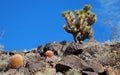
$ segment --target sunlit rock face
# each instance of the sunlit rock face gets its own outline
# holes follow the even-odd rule
[[[44,46],[40,46],[36,49],[28,51],[14,52],[15,51],[10,52],[0,51],[0,75],[91,75],[100,75],[98,74],[105,75],[119,75],[120,73],[120,43],[118,42],[108,43],[104,43],[92,42],[80,44],[72,42],[63,41],[61,42],[57,42],[49,43]],[[12,69],[11,64],[10,62],[11,58],[15,56],[16,54],[20,54],[23,59],[24,63],[21,66],[13,68]],[[54,56],[50,57],[45,55],[45,53],[48,51],[49,51],[53,53],[52,55]],[[16,59],[19,60],[21,59]]]

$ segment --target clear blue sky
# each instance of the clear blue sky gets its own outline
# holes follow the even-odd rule
[[[95,0],[0,0],[0,45],[4,45],[4,50],[18,50],[27,49],[36,48],[40,45],[43,45],[49,42],[53,42],[55,41],[59,42],[64,40],[69,41],[73,41],[72,35],[64,31],[63,26],[66,23],[64,19],[61,15],[61,13],[62,11],[71,10],[73,11],[77,9],[81,9],[85,4],[91,4],[92,6],[92,11],[96,13],[98,15],[98,19],[96,23],[93,25],[94,35],[97,41],[99,42],[103,42],[111,39],[110,34],[110,29],[104,22],[105,19],[108,18],[112,18],[116,24],[120,23],[118,20],[118,14],[120,15],[120,13],[118,13],[117,12],[119,12],[120,8],[119,6],[120,0],[115,0],[111,1],[107,0],[103,1]],[[117,18],[115,18],[113,17],[117,17]],[[114,13],[115,11],[115,14],[112,13]]]

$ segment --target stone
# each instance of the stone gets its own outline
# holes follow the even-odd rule
[[[30,73],[35,73],[35,72],[44,70],[46,68],[46,64],[48,63],[44,62],[44,59],[37,55],[38,56],[35,56],[28,60],[26,64],[26,69],[27,67]]]
[[[44,49],[43,51],[44,47],[45,46],[40,45],[39,47],[38,45],[37,52],[42,56],[44,56]]]
[[[106,46],[103,44],[97,43],[99,42],[94,43],[90,42],[92,43],[88,43],[84,46],[82,54],[81,53],[80,58],[88,61],[96,61],[103,64],[104,65],[108,65],[109,64],[107,56],[109,56],[110,52],[111,54],[111,50],[110,46]]]
[[[99,75],[99,74],[95,72],[84,71],[83,70],[82,75]]]
[[[102,65],[95,61],[89,61],[88,63],[96,73],[103,73],[104,71],[104,67]]]
[[[68,42],[65,41],[58,43],[57,42],[51,43],[45,46],[39,46],[37,50],[35,49],[33,49],[27,52],[20,51],[20,52],[15,51],[9,52],[4,52],[6,51],[0,52],[0,75],[120,75],[120,48],[120,44],[118,43],[107,44],[107,45],[96,42],[93,43],[93,42],[86,43],[83,45],[72,42]],[[10,60],[12,56],[16,54],[17,53],[23,56],[24,62],[24,66],[17,68],[10,68]],[[49,51],[46,49],[50,49],[50,51],[56,52],[55,53],[53,57],[47,57],[42,53],[45,53],[45,51]],[[111,63],[115,61],[107,61],[109,60],[107,56],[108,56],[115,60],[116,62],[113,64]],[[61,49],[56,49],[59,48]],[[44,55],[41,55],[42,54]]]
[[[67,48],[71,43],[66,41],[63,41],[59,43],[62,44],[63,48],[62,46],[62,50],[64,53]]]
[[[71,55],[69,54],[77,55],[82,53],[83,52],[83,48],[81,44],[77,43],[70,43],[66,49],[64,53],[64,55]]]
[[[109,66],[107,66],[105,70],[106,70],[106,74],[109,75],[120,75],[120,70],[115,69]]]
[[[82,75],[79,70],[73,69],[71,69],[64,74],[66,75]]]
[[[115,42],[117,43],[114,43],[110,45],[111,49],[115,51],[120,48],[120,42]]]
[[[59,72],[64,71],[68,71],[70,69],[74,69],[72,68],[79,70],[92,70],[93,71],[90,65],[88,65],[85,61],[74,55],[68,55],[64,57],[60,60],[62,61],[59,61],[56,65],[56,70]]]
[[[15,74],[17,71],[17,69],[9,69],[5,74],[6,75],[15,75]],[[4,75],[4,74],[3,74],[3,75]]]
[[[29,70],[28,72],[28,68],[22,67],[21,68],[20,67],[18,71],[24,75],[30,75]]]
[[[63,73],[59,72],[57,72],[56,75],[65,75]]]
[[[44,52],[46,52],[48,50],[52,50],[56,56],[57,55],[61,52],[63,46],[59,43],[55,42],[54,43],[50,43],[46,44],[44,48]]]
[[[43,71],[39,71],[34,74],[35,75],[56,75],[56,70],[52,68],[47,68]]]

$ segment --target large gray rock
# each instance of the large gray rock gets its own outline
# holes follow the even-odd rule
[[[82,45],[78,43],[70,43],[67,47],[64,53],[64,55],[69,55],[73,54],[74,55],[78,55],[82,53],[83,51],[83,45]]]
[[[26,64],[26,69],[27,67],[30,73],[35,73],[35,72],[44,70],[46,67],[46,62],[44,62],[44,58],[42,58],[38,55],[35,56],[28,60]]]
[[[63,57],[61,61],[56,64],[56,71],[61,72],[68,71],[70,69],[85,70],[92,70],[91,66],[86,63],[85,61],[74,55],[68,55],[64,57]]]
[[[104,71],[104,67],[102,66],[103,65],[95,61],[90,61],[88,62],[87,62],[92,68],[94,71],[94,72],[99,73],[103,73]]]

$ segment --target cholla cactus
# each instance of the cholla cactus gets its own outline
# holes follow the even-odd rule
[[[73,14],[72,11],[64,11],[62,14],[62,15],[65,19],[67,23],[68,24],[64,26],[65,31],[72,34],[74,38],[74,41],[78,43],[81,43],[79,42],[83,41],[88,38],[89,40],[90,38],[90,41],[94,39],[93,36],[93,32],[91,26],[95,23],[96,19],[96,13],[95,15],[92,11],[91,13],[91,6],[90,5],[86,5],[83,9],[79,10],[75,10]]]

